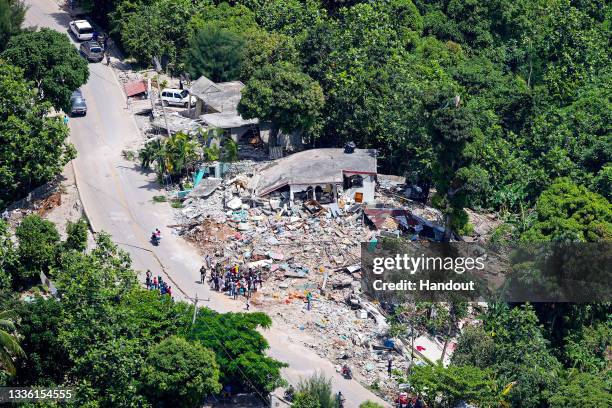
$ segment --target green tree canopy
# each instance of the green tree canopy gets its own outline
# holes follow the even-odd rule
[[[359,405],[359,408],[383,408],[383,406],[379,404],[368,400],[369,401],[364,402]]]
[[[567,381],[559,388],[558,392],[551,396],[548,402],[551,408],[559,408],[573,406],[580,406],[598,408],[610,407],[612,404],[612,394],[610,384],[605,378],[587,373],[571,372]]]
[[[231,31],[224,29],[213,23],[210,23],[201,28],[193,38],[190,43],[188,51],[185,58],[185,66],[194,79],[203,75],[215,82],[222,82],[238,79],[242,68],[245,41],[243,37]]]
[[[314,374],[304,379],[300,380],[297,387],[297,395],[301,395],[304,402],[304,404],[315,404],[314,406],[322,408],[334,408],[336,405],[334,396],[332,390],[331,380],[325,376],[322,372],[315,372]]]
[[[324,100],[322,90],[318,83],[289,63],[284,62],[274,65],[267,65],[256,71],[242,92],[242,97],[237,109],[245,119],[257,118],[271,122],[278,129],[288,132],[296,130],[309,131],[313,129],[320,115]]]
[[[536,206],[536,220],[529,230],[522,235],[521,239],[527,242],[540,242],[564,238],[582,242],[608,241],[612,239],[612,206],[608,200],[598,194],[589,191],[586,187],[575,184],[567,178],[562,178],[557,180],[539,196]]]
[[[16,337],[15,334],[16,329],[13,321],[14,317],[11,311],[4,310],[0,312],[0,368],[13,376],[16,373],[14,359],[18,357],[24,356],[24,352],[20,346]]]
[[[66,228],[66,232],[67,236],[64,247],[68,249],[75,250],[80,252],[84,251],[87,247],[88,227],[87,220],[83,217],[76,222],[68,221]]]
[[[258,327],[267,328],[271,325],[271,319],[263,313],[234,313],[220,314],[205,308],[200,310],[192,331],[188,334],[188,338],[194,341],[199,341],[204,347],[212,349],[215,353],[221,372],[221,381],[225,384],[230,383],[265,394],[276,388],[280,383],[280,369],[286,365],[264,355],[265,351],[269,346],[264,337],[256,330]]]
[[[14,272],[18,266],[18,259],[17,250],[12,239],[8,223],[3,220],[0,220],[0,294],[4,294],[10,290],[12,285],[12,279]]]
[[[294,398],[292,402],[291,406],[295,408],[322,408],[316,396],[308,393],[297,393]]]
[[[10,63],[23,69],[24,75],[27,79],[33,81],[44,99],[50,101],[56,109],[62,109],[67,113],[70,108],[70,97],[72,92],[88,81],[89,72],[86,60],[82,58],[67,36],[54,30],[44,28],[39,31],[27,31],[11,38],[5,50],[0,56]]]
[[[219,372],[214,353],[198,343],[189,342],[181,337],[169,337],[150,349],[146,358],[142,373],[143,379],[142,384],[144,393],[150,396],[151,400],[158,406],[199,407],[204,397],[209,394],[218,392],[222,389],[219,380]]]
[[[68,129],[59,118],[48,117],[51,108],[49,104],[39,101],[31,82],[24,81],[23,70],[0,61],[0,208],[4,208],[10,202],[24,196],[32,189],[53,179],[75,155],[74,148],[67,143]]]
[[[0,0],[0,51],[2,51],[8,42],[10,37],[18,33],[25,18],[25,14],[27,9],[23,1],[19,0]]]
[[[18,253],[21,265],[20,270],[20,278],[26,282],[31,279],[36,279],[41,271],[46,273],[55,266],[57,254],[57,245],[60,239],[59,233],[52,222],[41,219],[42,218],[34,213],[25,217],[18,226],[15,233],[19,243],[18,249]]]
[[[536,315],[531,306],[511,308],[503,304],[493,304],[482,318],[484,322],[484,330],[475,332],[466,338],[460,337],[452,361],[456,363],[467,363],[484,370],[489,370],[497,382],[499,392],[515,381],[507,396],[508,400],[513,406],[539,408],[556,390],[562,370],[561,365],[548,349],[549,343],[544,337]],[[485,337],[491,337],[493,344],[489,340]]]
[[[452,365],[446,368],[440,365],[431,366],[427,365],[414,367],[408,379],[418,394],[426,395],[433,407],[453,408],[462,401],[481,407],[491,407],[499,405],[501,393],[490,371],[472,366],[456,366]]]

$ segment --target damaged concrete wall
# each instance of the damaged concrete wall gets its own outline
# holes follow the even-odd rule
[[[298,151],[303,150],[304,147],[302,139],[302,132],[297,130],[289,134],[285,134],[285,133],[279,130],[279,133],[277,137],[277,145],[282,146],[285,151]],[[260,135],[263,143],[268,144],[270,137],[271,127],[269,123],[260,123],[259,127],[260,129]]]
[[[345,179],[355,177],[361,177],[362,185],[358,186],[354,185],[346,189],[344,189],[344,193],[353,199],[355,199],[355,193],[362,193],[362,202],[368,204],[373,204],[375,201],[375,195],[376,177],[375,175],[365,174],[349,173],[345,172],[344,175]]]
[[[296,184],[290,185],[290,205],[294,205],[294,200],[303,201],[312,199],[319,201],[323,204],[337,201],[337,196],[338,186],[333,183],[312,183],[308,184]]]
[[[231,128],[230,131],[230,136],[234,142],[238,143],[243,136],[250,130],[250,126],[241,126],[243,127]]]

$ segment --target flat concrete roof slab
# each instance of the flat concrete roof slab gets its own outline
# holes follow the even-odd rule
[[[343,182],[343,173],[353,173],[376,174],[377,168],[376,149],[355,149],[353,153],[345,153],[344,149],[338,148],[324,148],[307,150],[276,160],[261,170],[259,180],[255,190],[256,194],[261,196],[287,185],[336,184]]]

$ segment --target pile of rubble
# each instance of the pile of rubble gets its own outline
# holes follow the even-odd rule
[[[308,278],[310,273],[324,268],[338,270],[359,262],[360,252],[360,243],[371,238],[372,232],[363,225],[361,211],[341,213],[329,211],[324,207],[316,208],[316,215],[311,213],[306,207],[290,209],[286,206],[281,207],[279,199],[271,199],[263,204],[246,195],[242,197],[233,193],[246,190],[240,185],[242,179],[238,177],[222,183],[216,192],[205,199],[187,199],[180,215],[179,234],[203,249],[210,251],[210,240],[218,235],[224,238],[212,252],[221,254],[222,261],[242,262],[268,270],[271,274],[288,277]],[[227,233],[230,229],[234,234]]]
[[[338,370],[346,363],[351,367],[357,380],[380,387],[381,392],[391,395],[397,391],[397,384],[387,375],[387,357],[393,355],[393,369],[406,370],[408,363],[405,358],[398,355],[393,346],[384,345],[387,329],[385,321],[376,306],[364,300],[361,293],[360,256],[360,244],[371,240],[378,233],[364,224],[363,208],[340,195],[337,203],[325,206],[312,201],[289,207],[279,195],[266,199],[254,198],[247,188],[248,180],[260,170],[262,163],[253,161],[243,161],[232,165],[214,192],[203,198],[187,198],[177,215],[177,232],[198,247],[203,254],[209,254],[218,262],[225,264],[238,263],[260,271],[265,285],[251,298],[251,303],[304,333],[307,339],[317,339],[304,342],[319,354],[335,363]],[[306,296],[309,292],[313,296],[312,309],[307,311]]]

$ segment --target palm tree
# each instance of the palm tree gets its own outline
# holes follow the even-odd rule
[[[195,163],[198,158],[197,149],[197,142],[189,135],[183,132],[179,132],[165,139],[165,168],[168,173],[172,175],[182,175]]]
[[[15,326],[11,318],[12,315],[10,311],[2,311],[0,314],[0,367],[10,375],[15,375],[16,370],[14,364],[14,357],[22,357],[26,355],[19,345],[14,335],[12,334],[15,330]]]

